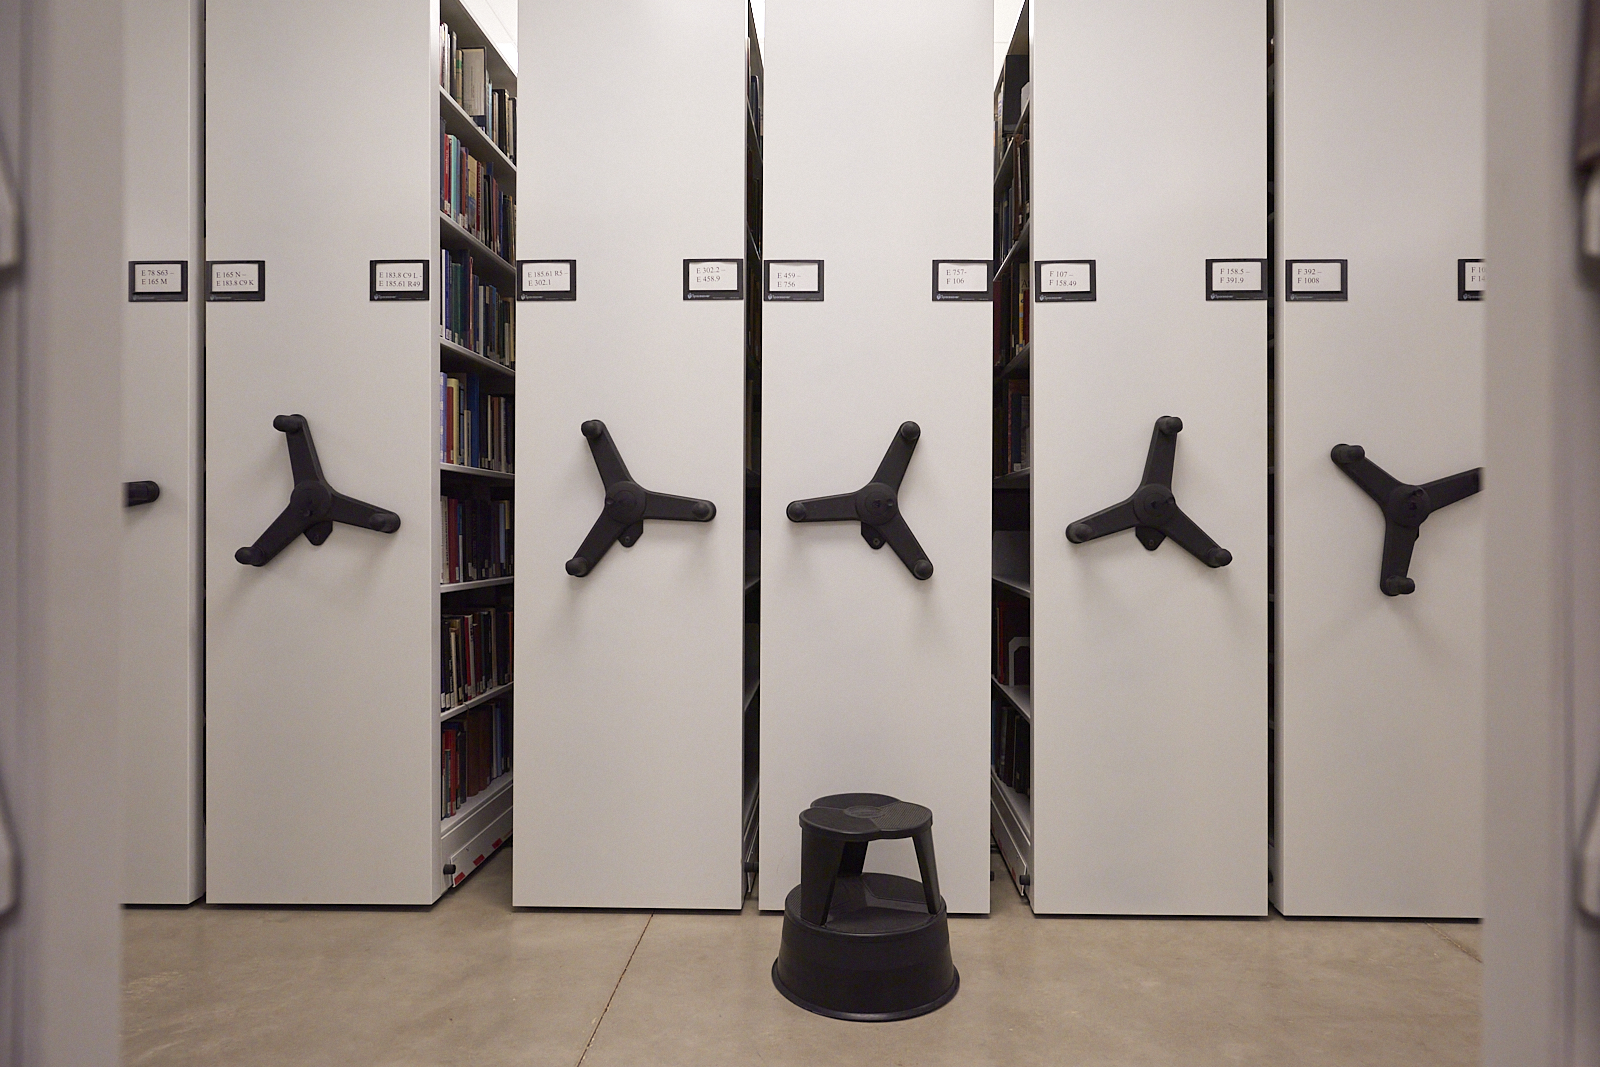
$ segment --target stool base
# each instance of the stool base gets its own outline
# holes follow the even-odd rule
[[[787,897],[780,953],[772,968],[773,985],[791,1002],[814,1013],[843,1020],[872,1022],[908,1019],[934,1011],[950,1001],[959,989],[959,976],[950,956],[947,911],[941,899],[939,913],[927,914],[920,882],[893,875],[870,873],[839,879],[827,926],[817,926],[800,918],[800,887],[796,887]]]

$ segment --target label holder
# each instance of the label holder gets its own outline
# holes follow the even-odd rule
[[[206,261],[206,302],[265,302],[265,260],[241,260],[239,261]],[[253,264],[257,269],[255,290],[231,290],[215,291],[214,286],[217,268]]]
[[[1483,300],[1484,289],[1480,278],[1480,285],[1476,288],[1469,288],[1469,265],[1476,264],[1481,266],[1484,262],[1483,258],[1475,259],[1458,259],[1457,276],[1458,285],[1457,289],[1458,301],[1474,302]]]
[[[1206,300],[1213,301],[1267,300],[1270,296],[1270,273],[1267,260],[1251,258],[1219,258],[1205,260]],[[1260,287],[1254,290],[1216,289],[1214,285],[1214,267],[1220,264],[1254,264],[1258,266],[1260,282]]]
[[[962,259],[934,259],[932,263],[932,299],[936,302],[965,301],[991,301],[994,279],[994,262],[990,260]],[[983,290],[942,290],[940,285],[941,279],[941,267],[947,264],[971,266],[983,265],[985,274],[985,286]]]
[[[371,260],[369,271],[369,300],[377,302],[400,301],[426,301],[430,299],[430,283],[429,260]],[[421,278],[421,289],[380,289],[379,274],[380,266],[396,265],[420,268]]]
[[[518,260],[516,264],[517,274],[517,301],[575,301],[577,297],[577,274],[576,259],[544,259],[542,260]],[[566,268],[567,287],[563,289],[547,288],[528,288],[527,283],[527,269],[558,264]]]
[[[824,300],[825,283],[824,278],[824,260],[769,260],[763,262],[763,300],[777,302],[806,301],[819,302]],[[814,266],[816,270],[816,290],[785,290],[773,291],[771,287],[771,276],[772,268],[787,266]]]
[[[708,300],[743,300],[745,293],[744,260],[723,258],[683,259],[683,299],[687,301]],[[691,279],[694,265],[706,263],[729,264],[734,265],[736,285],[733,290],[699,290],[691,289]]]
[[[1285,261],[1285,300],[1290,301],[1348,301],[1348,259],[1301,259]],[[1340,286],[1337,290],[1321,289],[1297,291],[1294,285],[1294,267],[1302,264],[1338,264]]]
[[[1036,261],[1034,291],[1036,303],[1054,302],[1088,302],[1097,301],[1097,261],[1092,259],[1070,260]],[[1064,265],[1088,266],[1088,289],[1047,291],[1044,284],[1045,267]]]
[[[128,261],[128,302],[187,302],[189,298],[188,271],[188,263],[185,259],[177,261]],[[177,267],[179,274],[179,289],[175,291],[139,291],[137,284],[138,267]]]

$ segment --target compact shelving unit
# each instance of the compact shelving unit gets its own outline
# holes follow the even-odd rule
[[[760,284],[762,256],[764,175],[762,122],[764,69],[753,15],[747,7],[747,98],[745,211],[748,239],[746,259],[746,285],[745,442],[744,567],[743,766],[741,821],[744,891],[747,897],[754,887],[759,853],[760,683],[760,559],[761,384],[762,301]]]
[[[127,482],[154,481],[160,497],[124,510],[121,570],[118,704],[123,833],[122,901],[130,904],[189,904],[205,890],[203,740],[204,736],[203,426],[203,302],[196,284],[202,270],[203,0],[151,0],[123,6],[126,83],[143,87],[128,103],[124,129],[124,245],[127,259],[183,283],[176,293],[162,284],[131,284],[123,318],[122,477]]]
[[[464,255],[500,297],[493,326],[480,304],[477,339],[449,327],[450,313],[441,310],[438,338],[441,376],[477,375],[485,395],[502,398],[515,397],[515,298],[514,233],[517,184],[515,124],[504,111],[487,129],[476,122],[446,83],[450,71],[442,69],[438,94],[442,155],[451,135],[470,158],[487,167],[512,204],[495,226],[496,248],[485,242],[485,228],[465,224],[445,208],[451,194],[442,186],[439,195],[440,306],[452,296],[443,279],[448,257]],[[443,872],[456,885],[511,835],[513,771],[496,764],[494,776],[452,810],[446,800],[440,825],[440,852],[445,860]],[[514,505],[514,457],[514,453],[477,464],[440,461],[440,497],[505,504],[507,526],[488,533],[501,536],[504,560],[495,570],[508,569],[515,535],[509,512]],[[508,574],[450,580],[440,572],[441,671],[445,670],[448,635],[443,619],[488,610],[504,617],[512,611],[513,577]],[[474,669],[483,678],[438,715],[445,730],[492,706],[508,721],[514,708],[509,620],[503,634],[496,628],[498,671]],[[459,0],[440,0],[441,24],[455,35],[457,48],[482,48],[489,82],[515,101],[517,72],[480,29]],[[442,509],[439,535],[442,555],[450,524]],[[441,773],[447,775],[448,754],[441,753]],[[441,186],[448,178],[443,160],[439,168]],[[497,102],[489,98],[484,106],[491,115]],[[502,734],[508,759],[510,737]],[[473,293],[461,294],[469,308]],[[448,47],[441,41],[441,60]]]
[[[1017,890],[1026,898],[1031,879],[1033,819],[1030,796],[1032,775],[1031,600],[1031,450],[1028,438],[1031,412],[1031,155],[1029,138],[1031,92],[1028,49],[1028,6],[1024,4],[995,89],[994,259],[994,449],[990,777],[992,833]]]
[[[1387,597],[1379,586],[1386,527],[1378,506],[1330,458],[1335,444],[1361,444],[1370,460],[1402,482],[1420,484],[1485,465],[1485,304],[1462,275],[1485,255],[1485,3],[1436,0],[1325,5],[1305,0],[1278,0],[1276,41],[1278,301],[1274,395],[1281,418],[1275,441],[1278,566],[1273,904],[1289,915],[1477,917],[1484,907],[1484,769],[1487,757],[1485,678],[1487,496],[1473,495],[1432,513],[1418,531],[1408,570],[1415,592]],[[1333,78],[1344,83],[1337,103],[1322,92]]]
[[[1032,670],[1031,905],[1037,913],[1196,914],[1260,915],[1267,909],[1267,314],[1272,278],[1267,256],[1266,9],[1257,0],[1223,0],[1198,6],[1177,0],[1031,0],[1028,4],[1032,178],[1029,236],[1036,290],[1031,299],[1030,390],[1042,416],[1031,429],[1031,640],[1046,652]],[[1072,544],[1068,526],[1127,499],[1142,482],[1157,419],[1180,418],[1171,487],[1178,506],[1232,558],[1215,568],[1168,539],[1151,551],[1132,529]]]
[[[516,163],[474,122],[441,83],[441,23],[455,31],[458,47],[481,48],[492,85],[516,96],[515,58],[501,54],[459,0],[362,0],[331,6],[309,1],[207,0],[207,259],[264,262],[265,299],[210,303],[207,321],[207,792],[208,898],[215,903],[432,903],[511,836],[512,774],[501,772],[447,814],[441,735],[452,721],[498,703],[508,718],[512,683],[504,670],[442,704],[445,616],[509,607],[512,579],[503,566],[491,574],[444,574],[449,526],[441,497],[509,501],[515,482],[510,441],[493,453],[494,470],[446,459],[444,378],[476,374],[481,397],[510,398],[516,386],[512,352],[449,318],[447,253],[472,255],[472,275],[512,296],[511,235],[441,211],[449,169],[440,144],[452,133],[514,198]],[[284,507],[292,484],[283,436],[272,421],[284,413],[306,416],[326,475],[336,489],[401,516],[393,535],[338,524],[320,547],[298,539],[260,569],[233,559]],[[425,265],[425,299],[374,299],[374,260]],[[318,61],[306,63],[307,30],[313,27]]]
[[[765,265],[821,260],[820,289],[808,299],[768,301],[763,308],[760,908],[778,910],[801,875],[797,815],[818,797],[841,792],[880,791],[933,810],[940,888],[952,912],[987,913],[990,899],[987,640],[990,599],[992,317],[987,284],[992,255],[991,115],[993,8],[987,0],[769,0],[765,13]],[[921,581],[888,544],[874,552],[856,520],[796,524],[786,513],[791,501],[856,491],[872,477],[906,421],[921,429],[898,492],[898,508],[935,571]],[[930,281],[947,277],[934,261],[958,261],[973,287],[954,299],[936,299]],[[873,849],[866,861],[876,869],[918,876],[911,849]]]
[[[748,727],[756,697],[748,627],[756,606],[744,510],[759,478],[759,310],[749,307],[759,249],[759,119],[750,79],[761,72],[746,0],[573,2],[522,0],[518,14],[526,97],[539,103],[524,113],[518,260],[536,278],[542,261],[571,262],[576,287],[518,304],[520,364],[535,382],[518,411],[519,445],[538,460],[518,476],[517,674],[538,684],[519,693],[515,743],[519,778],[512,894],[517,906],[737,909],[742,905],[755,797]],[[642,520],[641,535],[611,545],[589,566],[568,567],[606,507],[607,489],[582,426],[601,421],[633,481],[651,491],[711,502],[709,521]],[[689,290],[690,260],[713,261],[728,288]],[[602,76],[595,71],[597,49],[608,57]]]

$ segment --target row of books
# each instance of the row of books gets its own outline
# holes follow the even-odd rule
[[[510,293],[504,293],[481,273],[471,252],[441,249],[440,274],[442,280],[441,331],[447,339],[480,355],[509,367],[515,366],[514,302]]]
[[[513,539],[513,501],[500,499],[464,498],[441,495],[441,584],[451,584],[512,576]]]
[[[489,606],[461,614],[444,613],[441,620],[441,710],[448,710],[512,681],[513,610]]]
[[[515,214],[513,197],[497,178],[493,162],[485,163],[474,156],[458,138],[447,132],[441,122],[440,190],[441,194],[440,211],[507,260],[514,259]]]
[[[995,694],[991,706],[991,764],[999,780],[1021,795],[1027,796],[1031,789],[1031,723],[1007,700]]]
[[[483,791],[493,781],[511,770],[512,744],[512,715],[509,701],[496,700],[488,703],[441,724],[441,819],[455,814],[468,799]]]
[[[994,606],[995,620],[993,630],[994,639],[992,673],[1001,684],[1025,687],[1031,685],[1030,618],[1028,602],[1007,597],[995,599]]]
[[[440,52],[439,59],[440,84],[497,146],[513,161],[516,157],[516,98],[505,89],[494,87],[488,71],[486,48],[478,47],[461,47],[457,34],[446,24],[441,24],[439,31]]]
[[[1004,59],[1000,78],[996,88],[994,100],[995,134],[997,147],[1003,147],[1003,140],[1012,133],[1018,125],[1031,93],[1030,57],[1025,54],[1008,54]]]
[[[1004,387],[1000,394],[1000,407],[996,420],[996,476],[1028,469],[1031,465],[1031,403],[1030,380],[1026,378],[1008,378],[1003,382]]]
[[[1010,184],[998,194],[995,217],[995,246],[997,261],[1004,258],[1018,238],[1028,219],[1031,194],[1031,181],[1029,177],[1029,142],[1025,133],[1018,136],[1013,151],[1015,158],[1012,164]]]
[[[441,462],[508,473],[513,473],[514,398],[508,395],[489,394],[483,391],[481,380],[477,374],[468,372],[456,375],[440,372],[440,452]]]
[[[1003,367],[1013,358],[1020,347],[1031,340],[1031,291],[1032,279],[1026,260],[1015,270],[1009,270],[995,280],[993,303],[994,321],[994,361],[996,369]]]

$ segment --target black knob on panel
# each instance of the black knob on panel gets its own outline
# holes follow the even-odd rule
[[[145,505],[153,502],[160,497],[160,488],[157,482],[147,480],[124,482],[124,506],[131,507]]]

